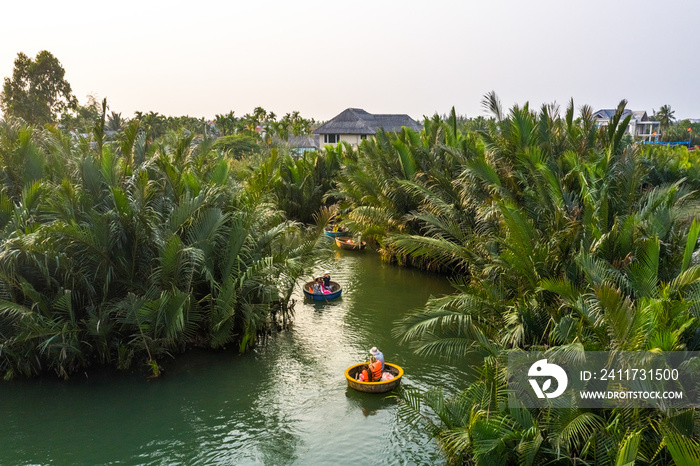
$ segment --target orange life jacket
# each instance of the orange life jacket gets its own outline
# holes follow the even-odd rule
[[[372,377],[373,381],[380,381],[382,374],[381,367],[381,363],[382,362],[378,361],[373,362],[375,363],[369,364],[369,369],[372,373]]]

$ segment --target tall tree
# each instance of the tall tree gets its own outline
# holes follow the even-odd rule
[[[676,112],[671,109],[670,105],[663,105],[658,112],[654,112],[653,119],[660,122],[661,130],[664,132],[675,119],[674,113]]]
[[[227,114],[217,114],[215,117],[215,124],[216,128],[220,133],[223,136],[234,134],[236,129],[236,123],[239,119],[234,115],[234,111],[231,111]]]
[[[70,84],[65,80],[65,70],[56,57],[48,51],[40,51],[34,60],[23,53],[18,53],[14,66],[12,79],[5,77],[2,93],[0,95],[0,106],[5,114],[21,118],[29,123],[39,125],[56,122],[58,114],[69,108],[74,108],[78,101],[72,93]]]

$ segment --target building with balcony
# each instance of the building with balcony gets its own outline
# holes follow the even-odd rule
[[[621,121],[631,115],[631,118],[628,126],[627,131],[635,140],[650,141],[658,141],[660,134],[660,122],[651,120],[645,111],[633,111],[626,109],[622,112]],[[599,127],[607,126],[617,110],[615,109],[602,109],[592,113]]]

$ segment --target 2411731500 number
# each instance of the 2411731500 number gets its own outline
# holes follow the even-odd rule
[[[599,380],[640,380],[661,381],[678,380],[679,375],[677,369],[643,369],[629,368],[627,369],[601,369]]]

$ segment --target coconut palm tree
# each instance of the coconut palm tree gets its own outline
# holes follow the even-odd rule
[[[362,231],[364,236],[377,239],[383,245],[382,252],[387,258],[402,261],[408,257],[403,254],[398,254],[389,238],[392,234],[405,233],[419,233],[422,228],[429,228],[425,220],[417,216],[421,204],[426,204],[425,197],[436,191],[443,197],[442,208],[470,209],[462,204],[458,187],[453,183],[461,172],[463,163],[483,150],[474,137],[463,137],[456,130],[456,119],[451,123],[442,121],[436,116],[431,120],[426,118],[425,129],[421,134],[405,129],[398,134],[378,132],[374,139],[365,141],[357,150],[340,145],[334,150],[343,150],[344,167],[337,183],[337,190],[331,194],[342,199],[341,205],[350,210],[346,222],[353,231]],[[420,260],[417,255],[411,260]],[[425,262],[426,267],[432,266]]]
[[[664,105],[660,107],[659,112],[653,112],[652,119],[660,122],[661,131],[665,132],[670,125],[675,119],[674,113],[676,112],[671,109],[670,105]]]
[[[36,143],[29,128],[8,127],[3,136],[14,139],[1,147],[15,147],[26,137],[26,144],[44,166],[54,166],[53,158],[64,157],[63,164],[35,182],[24,173],[18,173],[15,184],[26,183],[16,194],[0,193],[0,336],[0,374],[7,378],[50,370],[63,377],[96,364],[112,364],[121,369],[143,363],[158,376],[163,358],[192,346],[219,348],[234,344],[243,352],[255,344],[259,333],[285,322],[291,311],[288,304],[295,281],[316,262],[326,249],[318,241],[332,212],[324,211],[317,218],[319,224],[311,228],[286,219],[269,200],[269,193],[252,193],[241,183],[229,176],[230,161],[225,155],[194,143],[192,134],[170,132],[146,149],[145,136],[132,121],[120,142],[105,143],[99,152],[82,142],[76,146],[55,130]],[[8,162],[15,154],[11,151],[2,153]]]
[[[584,411],[530,410],[525,417],[521,408],[499,401],[498,392],[506,390],[505,356],[514,349],[607,350],[694,350],[699,273],[692,261],[699,225],[689,223],[700,211],[696,194],[680,184],[650,188],[645,179],[646,170],[633,148],[622,145],[624,101],[610,127],[593,139],[588,117],[584,114],[580,124],[574,125],[572,102],[563,120],[554,108],[544,107],[538,114],[525,107],[514,107],[484,138],[484,151],[468,157],[457,183],[463,204],[472,207],[472,220],[446,203],[442,193],[422,185],[424,203],[411,215],[431,225],[418,233],[391,235],[390,240],[400,253],[458,267],[454,295],[429,300],[425,308],[400,322],[397,334],[425,355],[458,358],[473,351],[484,356],[484,368],[476,384],[452,399],[432,392],[407,396],[404,401],[409,420],[426,419],[429,429],[452,458],[486,464],[594,461],[601,464],[633,458],[654,465],[698,457],[696,431],[678,426],[672,413],[630,414],[614,410]],[[689,423],[692,427],[697,415],[691,411]],[[425,404],[439,422],[422,409]]]
[[[121,116],[121,113],[119,113],[112,111],[109,116],[106,125],[106,129],[110,131],[118,132],[122,130],[124,123],[125,123]]]
[[[25,125],[17,120],[0,120],[0,177],[6,193],[12,197],[17,197],[25,186],[41,179],[44,174],[45,160],[41,153],[40,140],[41,130],[37,130],[30,126]]]

